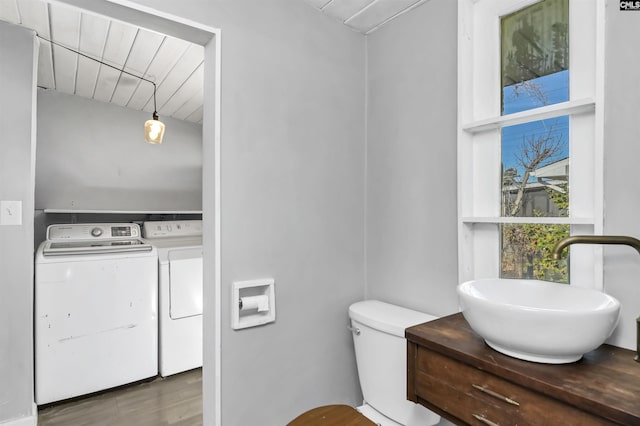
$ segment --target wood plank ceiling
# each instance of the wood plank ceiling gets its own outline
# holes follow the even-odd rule
[[[44,40],[50,40],[132,74],[154,82],[157,86],[156,95],[157,110],[160,117],[170,117],[196,123],[202,123],[204,51],[203,47],[100,16],[86,13],[59,3],[48,3],[38,0],[0,0],[0,20],[27,27],[34,30],[41,37],[37,83],[39,87],[109,103],[136,110],[148,111],[150,116],[154,109],[152,84],[77,54]]]
[[[39,87],[109,103],[132,109],[153,112],[153,85],[145,81],[79,55],[47,41],[51,40],[122,70],[154,82],[157,87],[156,98],[159,117],[169,117],[202,124],[204,49],[200,46],[100,16],[82,12],[67,5],[39,0],[0,0],[0,20],[27,27],[33,30],[41,37],[37,83]],[[328,16],[363,34],[369,34],[393,19],[421,4],[427,0],[303,0],[308,4]]]
[[[427,1],[428,0],[305,0],[314,7],[330,17],[338,20],[352,29],[366,35],[375,31],[390,21]]]

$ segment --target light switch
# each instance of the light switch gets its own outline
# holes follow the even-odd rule
[[[14,201],[0,200],[0,225],[22,225],[22,201]]]

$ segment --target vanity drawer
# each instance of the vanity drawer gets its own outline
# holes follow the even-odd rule
[[[571,406],[524,388],[486,372],[444,356],[423,347],[418,347],[416,353],[414,390],[417,397],[446,412],[465,424],[474,425],[577,425],[583,426],[615,424]]]

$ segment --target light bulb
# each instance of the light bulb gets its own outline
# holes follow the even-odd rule
[[[147,143],[154,144],[161,144],[163,137],[165,129],[165,125],[160,121],[158,119],[157,113],[154,112],[152,119],[145,122],[145,139]]]

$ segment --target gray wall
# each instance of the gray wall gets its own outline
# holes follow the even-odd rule
[[[364,119],[365,85],[363,81],[365,62],[364,38],[298,0],[255,1],[186,2],[136,0],[141,3],[222,29],[222,213],[222,424],[226,426],[259,424],[283,425],[307,409],[329,403],[359,404],[360,400],[351,337],[346,330],[348,305],[364,297]],[[273,276],[276,284],[277,322],[257,328],[235,331],[230,328],[230,288],[234,281]]]
[[[633,44],[640,36],[640,28],[637,13],[619,11],[618,1],[607,1],[606,45],[604,162],[604,193],[605,211],[604,234],[627,235],[640,238],[640,185],[637,171],[640,158],[640,122],[638,118],[640,111],[640,56]],[[636,319],[640,314],[640,256],[632,248],[607,246],[605,250],[605,291],[622,301],[622,309],[620,322],[610,342],[618,346],[636,349]]]
[[[448,314],[457,311],[455,288],[457,284],[456,130],[457,96],[457,3],[449,0],[431,0],[411,12],[396,19],[368,37],[367,46],[368,57],[367,172],[367,244],[367,296],[438,315]]]
[[[364,171],[364,38],[321,16],[300,0],[251,2],[251,7],[230,5],[217,11],[222,32],[222,291],[222,425],[239,426],[256,424],[283,425],[311,407],[332,403],[360,403],[351,335],[346,331],[348,305],[364,297]],[[229,328],[229,290],[233,281],[272,276],[276,281],[277,323],[241,332]]]
[[[165,138],[161,146],[144,143],[143,124],[151,117],[148,112],[135,111],[114,105],[52,91],[38,90],[38,144],[36,162],[36,209],[135,210],[142,211],[165,210],[202,210],[202,125],[161,117],[166,126]]]
[[[456,2],[432,0],[371,35],[367,40],[368,144],[365,157],[364,39],[297,0],[205,2],[193,0],[184,2],[137,0],[137,2],[223,29],[222,104],[222,267],[223,301],[228,300],[232,281],[270,276],[275,278],[279,317],[275,324],[237,332],[230,329],[229,306],[224,302],[222,316],[223,425],[283,424],[307,408],[332,402],[357,404],[359,395],[349,334],[344,332],[348,304],[363,297],[365,164],[366,160],[367,258],[368,296],[439,314],[455,311],[456,231],[455,222]],[[30,130],[31,86],[15,83],[31,73],[31,39],[13,27],[0,23],[2,132],[10,126],[16,137],[1,139],[0,199],[23,198],[26,217],[23,227],[0,227],[0,305],[4,327],[0,328],[0,421],[29,414],[32,399],[31,338],[31,274],[33,179],[28,163],[32,150]],[[628,54],[638,34],[636,14],[617,11],[617,2],[609,1],[607,31],[607,62],[605,120],[605,232],[640,236],[637,213],[640,203],[634,171],[640,154],[638,112],[640,59]],[[606,290],[623,301],[623,320],[614,341],[628,347],[634,341],[633,320],[640,311],[640,259],[628,248],[606,248],[605,270]],[[7,80],[6,73],[17,69],[20,78]]]
[[[411,12],[396,19],[367,37],[367,76],[366,233],[366,296],[437,315],[445,315],[458,311],[455,288],[458,283],[457,270],[457,133],[457,3],[449,0],[430,0]],[[449,421],[442,419],[440,425],[451,425]]]
[[[35,155],[35,64],[37,60],[37,48],[33,32],[0,21],[0,117],[0,200],[11,200],[22,201],[22,225],[0,226],[0,423],[12,419],[32,416],[33,386],[33,247],[34,176],[32,166]]]

